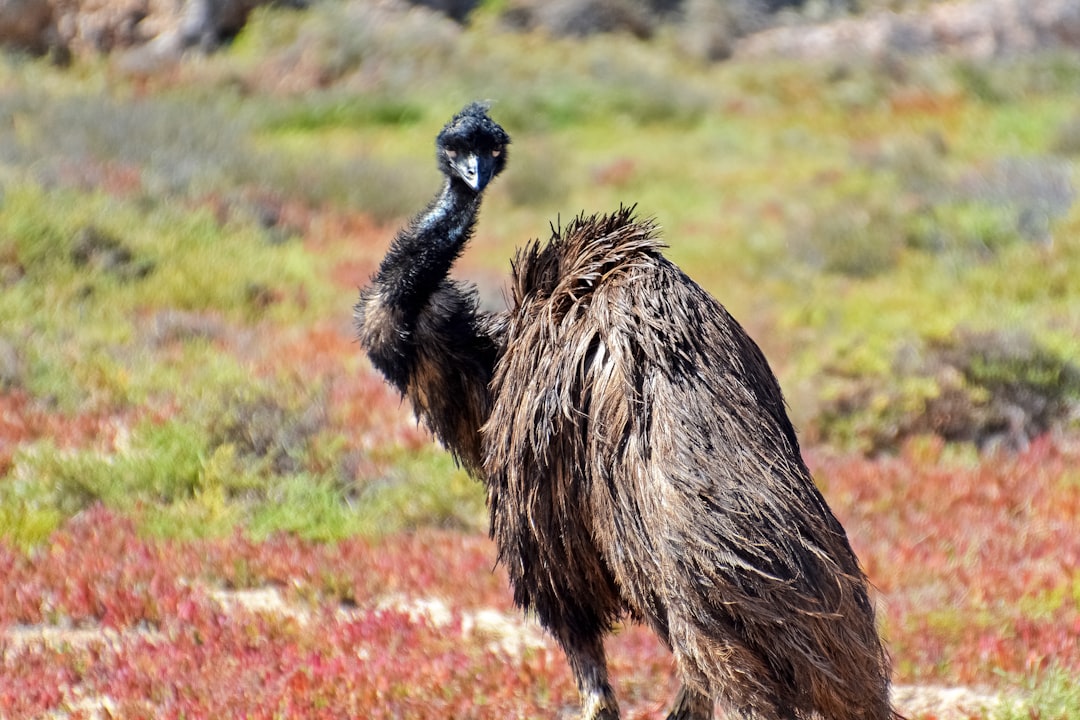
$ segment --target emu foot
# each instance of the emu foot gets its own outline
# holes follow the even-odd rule
[[[583,698],[581,713],[581,720],[619,720],[620,716],[617,703],[609,688],[603,692],[589,695]]]
[[[565,652],[580,693],[581,705],[581,720],[619,720],[618,704],[608,680],[602,638],[598,635],[589,637],[575,636],[564,627],[557,636]]]
[[[676,697],[671,711],[667,716],[666,720],[713,720],[713,700],[689,688],[684,684]]]

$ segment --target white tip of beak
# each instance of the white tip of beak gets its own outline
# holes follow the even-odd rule
[[[477,155],[470,153],[456,161],[455,165],[459,174],[466,183],[474,190],[479,190],[481,182],[479,167],[479,163]]]

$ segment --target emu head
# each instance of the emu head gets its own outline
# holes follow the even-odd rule
[[[439,134],[436,142],[438,163],[441,171],[452,180],[457,179],[463,182],[473,191],[479,193],[505,167],[507,156],[506,150],[510,140],[509,135],[487,115],[487,104],[473,102],[455,115]]]

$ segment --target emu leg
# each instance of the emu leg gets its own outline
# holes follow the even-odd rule
[[[684,683],[676,697],[672,709],[665,720],[713,720],[713,700],[690,688]]]
[[[619,720],[618,705],[608,679],[605,655],[601,636],[586,638],[574,637],[565,631],[559,633],[558,639],[565,653],[578,687],[581,699],[581,720]]]

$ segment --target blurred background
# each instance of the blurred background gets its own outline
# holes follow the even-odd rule
[[[351,307],[397,229],[439,189],[433,146],[438,129],[465,103],[483,98],[513,139],[508,168],[487,193],[476,236],[454,273],[476,283],[485,307],[500,309],[514,249],[576,215],[632,205],[661,225],[669,256],[729,308],[764,350],[779,378],[812,468],[889,607],[882,614],[900,680],[1017,687],[1028,704],[993,711],[1035,717],[1076,717],[1080,624],[1080,221],[1076,191],[1080,144],[1080,0],[369,0],[0,0],[0,539],[30,578],[59,534],[87,513],[104,513],[147,542],[212,543],[241,535],[256,544],[283,535],[320,547],[357,538],[378,543],[432,529],[468,539],[487,534],[484,489],[458,469],[371,368],[353,339]],[[311,593],[358,602],[355,588],[326,582]],[[8,623],[37,623],[40,605],[7,610]]]

